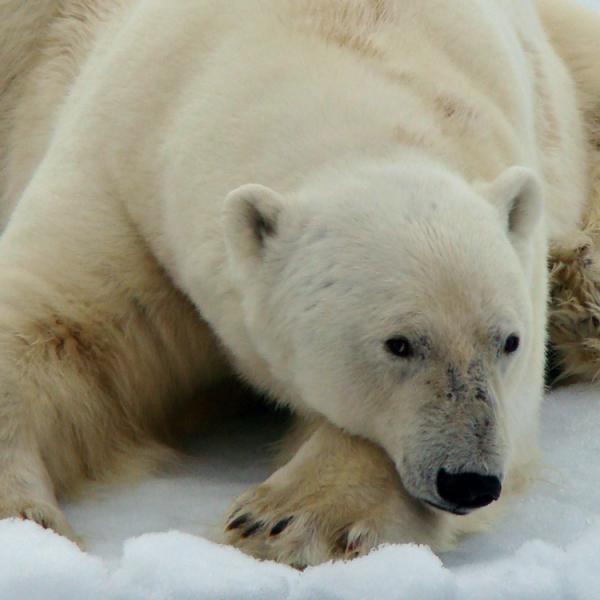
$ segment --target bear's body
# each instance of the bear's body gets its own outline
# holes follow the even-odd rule
[[[40,15],[30,21],[9,5],[12,19],[0,19],[0,35],[16,58],[8,63],[0,109],[1,214],[8,223],[0,241],[0,378],[1,384],[0,515],[22,515],[70,533],[54,500],[84,478],[156,458],[167,423],[186,401],[229,375],[231,365],[252,384],[305,417],[323,419],[383,446],[387,453],[324,422],[272,481],[245,499],[228,529],[231,540],[255,554],[305,564],[364,549],[380,541],[421,541],[443,548],[455,533],[478,526],[488,511],[458,518],[424,506],[432,482],[420,462],[500,478],[509,489],[534,459],[537,416],[542,393],[547,291],[547,241],[568,239],[577,229],[587,196],[586,143],[572,79],[548,42],[533,2],[468,0],[458,2],[373,0],[99,1],[40,2]],[[403,375],[403,394],[421,398],[418,409],[387,402],[391,369],[374,341],[347,357],[341,350],[376,329],[398,333],[397,305],[421,325],[413,354],[426,364]],[[415,440],[417,415],[432,409],[425,388],[433,398],[464,399],[463,409],[441,401],[435,417],[462,441]],[[517,329],[522,342],[515,358],[499,358],[482,342],[482,325],[498,318],[496,344]],[[273,544],[243,526],[254,512],[259,522],[274,522]],[[339,507],[349,484],[357,493],[356,505]],[[371,346],[378,365],[353,363]],[[323,467],[318,501],[310,491],[321,460]],[[472,430],[479,440],[476,455],[469,457]],[[545,217],[538,216],[540,189],[545,200]],[[407,287],[418,304],[399,298]]]
[[[554,357],[559,382],[575,381],[596,382],[600,374],[600,139],[600,73],[597,66],[600,53],[600,14],[585,9],[566,0],[545,0],[540,6],[546,29],[553,43],[564,59],[577,84],[578,100],[584,120],[588,143],[588,160],[589,186],[587,206],[580,233],[555,242],[551,249],[551,299],[549,319],[549,337],[555,351]]]

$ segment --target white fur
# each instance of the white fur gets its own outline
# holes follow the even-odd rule
[[[520,0],[398,0],[214,0],[78,2],[57,0],[41,55],[27,45],[13,52],[35,63],[14,94],[2,99],[5,151],[2,205],[10,220],[0,242],[0,354],[3,470],[0,479],[0,508],[8,515],[19,511],[12,506],[46,503],[86,475],[94,477],[134,456],[134,450],[162,429],[176,397],[185,397],[225,376],[230,363],[252,384],[305,417],[320,418],[382,446],[387,454],[326,424],[309,437],[287,471],[278,472],[294,511],[309,510],[290,497],[316,472],[328,441],[340,436],[340,452],[329,455],[336,483],[310,518],[296,519],[295,540],[276,550],[261,538],[250,547],[242,536],[231,540],[255,553],[305,565],[334,555],[329,537],[341,533],[330,524],[346,489],[357,490],[354,517],[372,532],[368,542],[419,540],[443,547],[455,533],[486,519],[486,509],[463,520],[433,511],[413,499],[435,499],[435,474],[440,467],[499,475],[509,490],[533,460],[544,363],[547,241],[571,235],[579,221],[586,194],[585,145],[573,82],[547,40],[533,2]],[[383,342],[393,335],[406,335],[415,343],[416,357],[404,362],[389,357]],[[23,461],[34,475],[10,504],[4,496],[23,471]],[[502,345],[510,333],[519,333],[523,343],[515,356],[503,356]],[[371,460],[381,465],[383,479],[363,469]],[[260,511],[278,512],[263,490]],[[375,509],[389,496],[389,510]]]

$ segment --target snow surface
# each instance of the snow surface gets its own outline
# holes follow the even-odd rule
[[[0,521],[0,600],[272,600],[385,600],[390,599],[431,600],[600,600],[600,518],[598,484],[600,480],[600,388],[577,386],[551,393],[544,406],[542,428],[544,464],[538,481],[514,503],[492,531],[466,538],[455,551],[438,558],[428,548],[411,545],[384,547],[352,562],[328,564],[298,572],[278,564],[256,561],[231,548],[208,542],[229,502],[247,487],[263,480],[269,471],[268,443],[278,436],[280,425],[272,422],[233,425],[195,443],[192,454],[178,470],[131,486],[97,488],[94,496],[64,507],[74,527],[86,540],[87,554],[66,540],[31,523],[12,520]]]

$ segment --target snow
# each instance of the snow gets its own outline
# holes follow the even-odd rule
[[[439,558],[426,547],[411,545],[383,547],[351,563],[331,563],[299,572],[279,564],[255,561],[232,548],[209,542],[229,502],[247,487],[262,480],[269,472],[268,444],[278,436],[282,425],[273,420],[235,423],[194,443],[190,457],[176,470],[134,485],[97,487],[92,496],[65,506],[67,515],[78,532],[85,538],[87,553],[66,540],[31,523],[12,520],[0,521],[0,600],[246,600],[363,600],[367,599],[456,600],[597,600],[600,596],[600,514],[597,487],[600,476],[600,394],[595,387],[575,386],[551,393],[544,406],[542,424],[543,467],[535,484],[522,496],[514,500],[508,512],[491,531],[464,539],[457,549]]]

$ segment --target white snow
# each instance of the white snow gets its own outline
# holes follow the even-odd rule
[[[600,600],[600,519],[598,483],[600,479],[600,390],[594,387],[575,386],[552,393],[544,404],[542,430],[544,465],[538,481],[515,502],[493,530],[465,539],[456,550],[438,558],[428,548],[411,545],[387,546],[353,562],[328,564],[300,573],[282,565],[255,561],[234,549],[208,542],[229,502],[249,485],[260,482],[268,472],[269,457],[264,445],[278,435],[278,424],[234,426],[196,442],[192,455],[177,471],[127,487],[98,487],[93,497],[65,506],[69,519],[86,540],[87,554],[66,540],[29,522],[0,520],[0,600],[272,600],[368,600],[406,599],[415,600]]]

